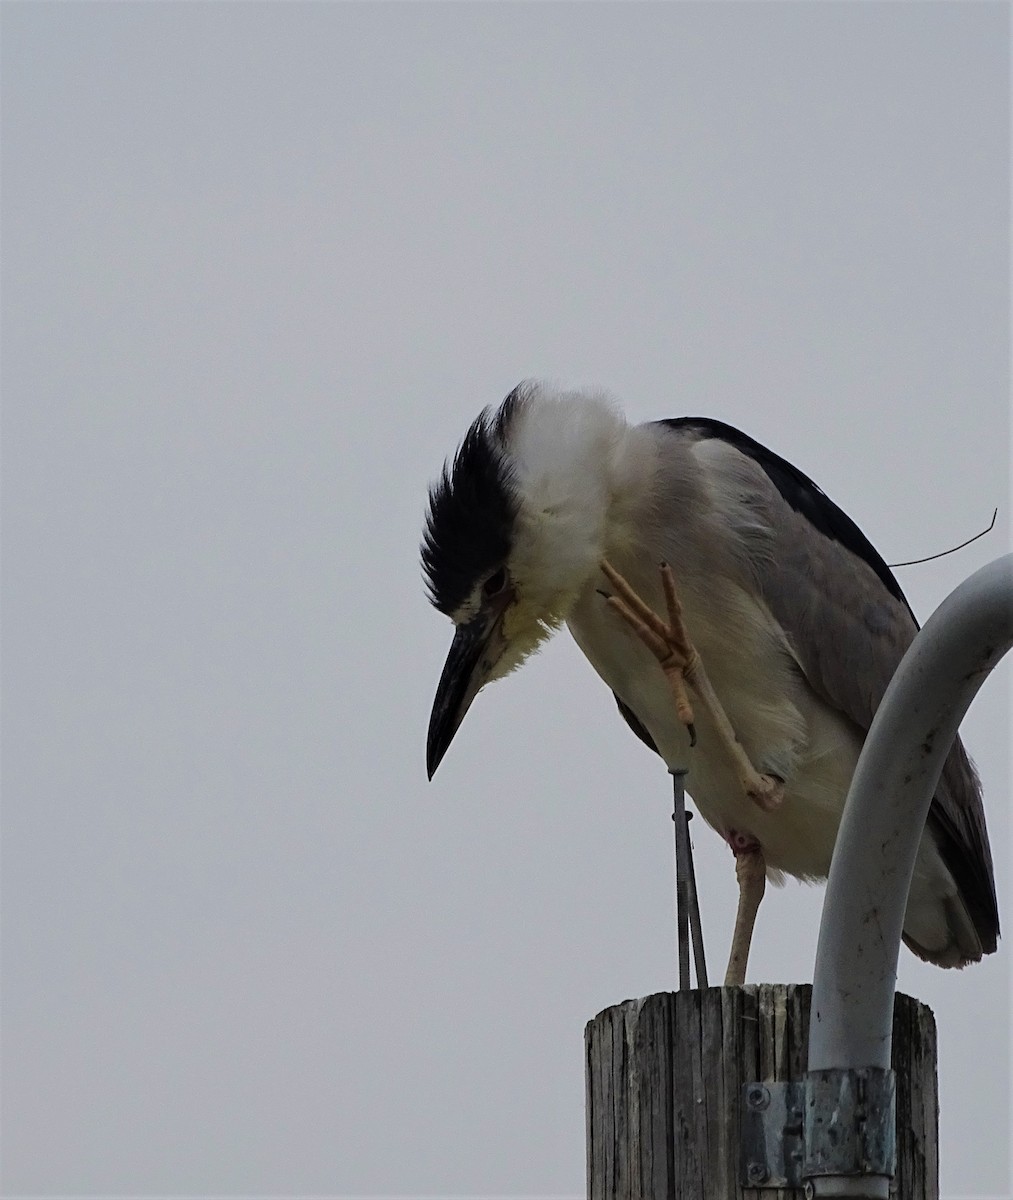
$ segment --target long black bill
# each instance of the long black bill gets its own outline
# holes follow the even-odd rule
[[[458,626],[439,683],[430,720],[427,744],[427,770],[430,781],[444,757],[467,711],[502,651],[501,611],[482,610],[468,622]]]

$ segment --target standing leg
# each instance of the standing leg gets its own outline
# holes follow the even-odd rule
[[[760,844],[751,837],[732,831],[728,835],[728,840],[736,859],[736,873],[739,886],[739,900],[728,965],[725,978],[725,986],[740,986],[744,985],[749,950],[757,912],[765,890],[766,867]]]

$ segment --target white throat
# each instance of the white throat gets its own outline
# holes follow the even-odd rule
[[[509,431],[509,450],[520,502],[510,566],[528,602],[558,621],[566,618],[578,596],[596,574],[617,523],[623,523],[626,510],[650,488],[651,468],[645,460],[646,446],[635,427],[630,427],[618,406],[603,392],[557,392],[542,383],[532,386]]]

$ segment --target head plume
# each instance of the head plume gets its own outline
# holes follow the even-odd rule
[[[509,553],[512,531],[519,508],[513,472],[506,451],[506,438],[517,409],[524,401],[525,389],[523,384],[512,391],[498,407],[485,409],[470,427],[452,462],[447,461],[437,482],[431,487],[421,550],[421,564],[432,604],[449,616],[458,610],[472,591],[477,580],[503,563]]]

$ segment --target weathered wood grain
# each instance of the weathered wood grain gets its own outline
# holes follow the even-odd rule
[[[739,1138],[742,1085],[752,1081],[802,1080],[806,1063],[811,985],[764,985],[655,994],[608,1008],[587,1024],[585,1033],[586,1067],[587,1192],[589,1200],[802,1200],[802,1189],[742,1188],[739,1182]],[[938,1110],[936,1084],[936,1031],[932,1011],[909,996],[896,996],[893,1035],[893,1066],[897,1076],[898,1173],[893,1186],[898,1200],[938,1200]]]

